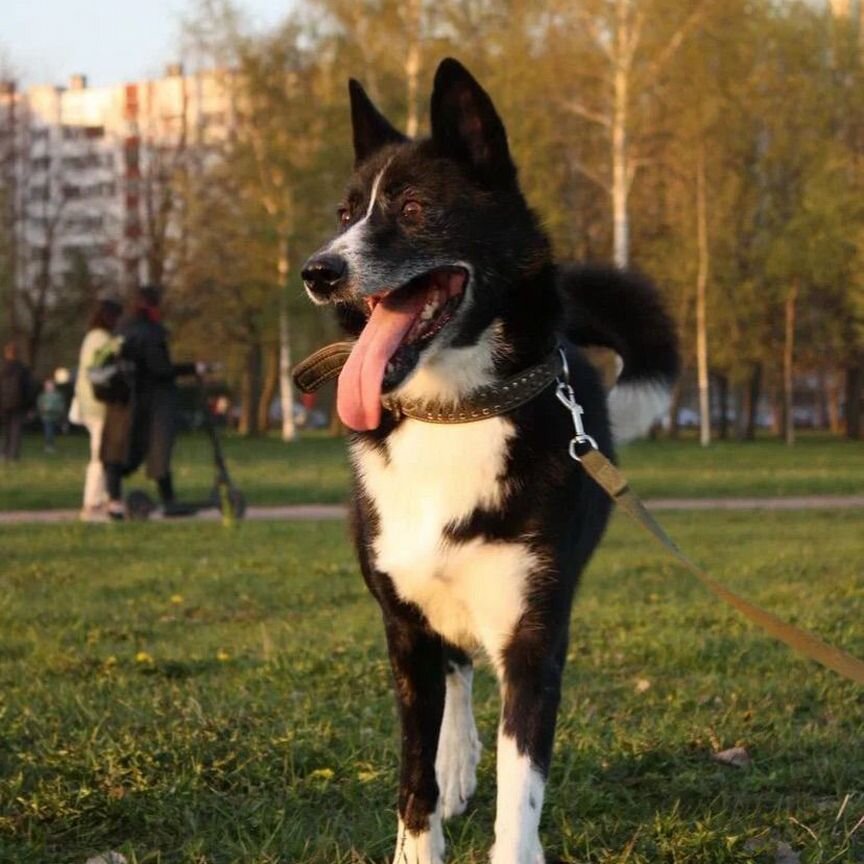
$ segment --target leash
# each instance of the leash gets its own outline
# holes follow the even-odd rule
[[[648,533],[680,564],[698,579],[705,588],[776,639],[798,653],[815,661],[856,683],[864,685],[864,661],[822,641],[812,634],[785,621],[740,596],[713,578],[683,553],[631,489],[625,477],[611,461],[600,452],[594,439],[585,432],[582,420],[583,411],[569,382],[569,370],[564,350],[559,348],[540,363],[491,387],[478,389],[468,400],[453,406],[383,398],[384,407],[397,415],[432,423],[464,423],[504,414],[533,399],[554,382],[556,399],[571,413],[575,433],[568,446],[568,453],[607,494],[637,525]],[[295,367],[292,374],[297,387],[305,393],[313,392],[328,381],[338,376],[353,347],[353,342],[339,342],[321,348]]]
[[[864,684],[864,662],[850,654],[822,641],[812,634],[785,621],[738,595],[713,578],[689,558],[677,545],[631,489],[625,477],[609,459],[600,452],[594,440],[585,433],[582,422],[583,409],[576,401],[569,379],[566,358],[562,352],[563,371],[556,387],[556,396],[572,414],[575,434],[568,447],[571,458],[580,463],[585,471],[634,522],[648,533],[671,555],[716,596],[731,606],[746,618],[795,651],[815,661],[858,684]]]

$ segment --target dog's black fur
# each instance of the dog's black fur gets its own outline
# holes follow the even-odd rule
[[[607,346],[623,359],[619,388],[658,390],[671,386],[679,362],[672,325],[651,284],[631,274],[555,264],[546,234],[521,193],[503,125],[488,95],[458,62],[446,59],[437,70],[431,104],[431,137],[408,141],[382,117],[356,81],[350,84],[356,165],[340,210],[341,233],[305,265],[304,278],[313,301],[334,303],[345,331],[358,336],[369,318],[368,299],[427,288],[428,273],[462,268],[466,281],[463,297],[445,311],[443,328],[432,337],[399,347],[382,385],[396,394],[449,356],[464,356],[494,382],[541,362],[560,344],[566,351],[572,387],[584,411],[585,427],[602,452],[612,457],[613,439],[605,390],[598,374],[578,346]],[[513,801],[525,792],[525,802],[506,814],[508,790],[500,793],[494,864],[535,864],[543,860],[535,830],[540,806],[535,784],[548,773],[567,645],[571,603],[579,576],[602,536],[611,507],[606,495],[567,454],[574,423],[551,387],[501,420],[482,421],[505,437],[504,443],[490,434],[490,448],[501,447],[490,489],[477,489],[469,507],[447,509],[449,491],[437,488],[434,473],[408,492],[423,514],[442,512],[436,546],[417,547],[416,564],[444,582],[468,578],[453,561],[467,549],[475,567],[484,566],[484,554],[526,556],[524,579],[505,571],[465,594],[475,622],[485,613],[477,592],[503,592],[505,576],[521,586],[511,625],[502,639],[449,631],[449,620],[426,606],[410,572],[383,566],[399,552],[387,524],[398,511],[390,500],[403,478],[414,484],[423,471],[405,462],[404,441],[427,434],[414,422],[384,412],[377,427],[355,433],[350,441],[354,466],[354,533],[363,576],[382,609],[402,725],[402,760],[398,807],[402,830],[397,864],[438,864],[443,840],[425,841],[438,811],[451,816],[465,804],[438,800],[450,780],[435,774],[444,707],[459,674],[470,668],[472,647],[486,649],[500,679],[503,701],[500,731],[499,786],[511,786]],[[465,440],[463,426],[448,426],[433,439],[458,459]],[[527,781],[514,767],[523,758],[531,766]],[[474,757],[456,746],[455,764]],[[419,452],[416,460],[447,458]]]

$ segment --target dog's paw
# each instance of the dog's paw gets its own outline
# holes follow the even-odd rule
[[[436,760],[436,774],[439,786],[440,808],[444,819],[448,819],[464,812],[477,784],[476,773],[482,749],[474,720],[470,715],[459,722],[442,725]]]
[[[448,675],[446,703],[440,731],[436,760],[436,776],[439,788],[439,808],[444,820],[463,813],[476,788],[476,773],[482,749],[472,711],[471,698],[472,671],[469,667],[457,670]]]
[[[443,864],[445,849],[445,843],[440,814],[436,813],[431,816],[429,829],[416,834],[407,830],[400,818],[397,836],[396,849],[393,860],[393,864]]]

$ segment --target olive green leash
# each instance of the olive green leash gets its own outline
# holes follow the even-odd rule
[[[846,678],[859,684],[864,684],[864,662],[849,654],[822,641],[812,634],[780,619],[773,614],[747,601],[710,576],[681,551],[632,490],[619,470],[599,450],[591,449],[578,457],[588,475],[599,484],[615,503],[642,528],[650,534],[682,565],[695,576],[711,592],[769,634],[795,651],[819,663]]]
[[[631,489],[625,477],[609,459],[601,453],[593,439],[585,433],[582,423],[583,409],[576,401],[569,379],[566,359],[562,351],[563,373],[557,384],[556,397],[571,412],[575,433],[569,444],[569,454],[617,505],[716,596],[731,606],[746,618],[795,651],[819,663],[846,678],[859,684],[864,684],[864,662],[846,652],[825,643],[812,634],[785,621],[741,597],[713,578],[684,554]]]
[[[583,409],[577,401],[569,381],[569,372],[564,351],[560,349],[540,364],[486,392],[478,393],[466,404],[450,407],[392,402],[384,405],[391,411],[423,422],[450,423],[470,422],[506,413],[533,398],[554,382],[556,386],[555,395],[571,414],[575,432],[567,448],[570,455],[609,496],[626,513],[711,592],[769,634],[792,649],[858,684],[864,684],[864,662],[842,650],[827,644],[808,632],[784,621],[741,597],[713,578],[683,553],[630,488],[626,479],[613,463],[600,452],[595,441],[585,432],[582,422]],[[299,364],[293,371],[295,382],[303,392],[313,392],[325,382],[338,376],[353,346],[349,341],[326,346]]]

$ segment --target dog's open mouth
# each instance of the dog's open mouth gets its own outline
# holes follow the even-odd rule
[[[377,428],[380,422],[381,394],[397,387],[415,366],[423,349],[435,338],[453,317],[462,301],[469,275],[463,267],[448,266],[432,270],[391,291],[367,298],[369,318],[339,378],[337,405],[340,418],[348,427],[359,431]]]

